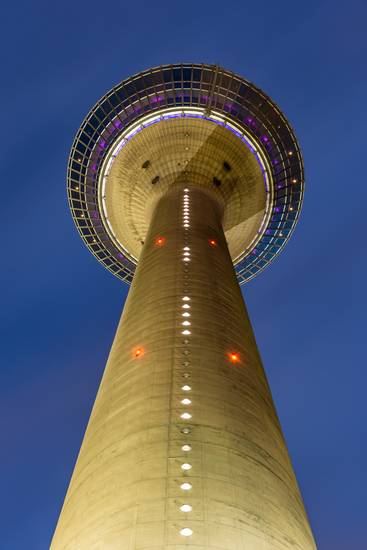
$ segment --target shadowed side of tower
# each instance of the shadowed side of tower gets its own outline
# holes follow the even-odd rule
[[[136,550],[192,548],[198,550],[312,550],[316,548],[286,448],[222,228],[223,206],[215,193],[190,184],[173,184],[156,204],[139,262],[114,342],[51,546],[51,550]]]

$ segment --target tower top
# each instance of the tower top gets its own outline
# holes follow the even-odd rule
[[[158,200],[171,186],[199,186],[216,196],[223,209],[223,227],[240,285],[249,280],[268,265],[285,245],[298,219],[303,197],[303,165],[298,143],[290,126],[278,107],[259,89],[238,75],[213,65],[195,64],[160,65],[121,82],[100,99],[85,118],[75,138],[69,160],[67,181],[69,202],[75,224],[88,247],[104,266],[127,283],[131,282],[147,232],[151,215]]]

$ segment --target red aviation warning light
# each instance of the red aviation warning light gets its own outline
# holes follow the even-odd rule
[[[140,348],[134,348],[133,353],[134,358],[139,358],[143,356],[144,354],[144,349],[139,347]]]
[[[231,352],[229,353],[228,354],[229,359],[232,363],[236,363],[240,362],[240,357],[238,353],[236,352]]]
[[[155,245],[159,247],[164,246],[166,241],[165,237],[161,236],[158,236],[155,240]]]
[[[217,241],[214,239],[209,239],[209,241],[208,241],[210,246],[212,247],[216,247],[217,245]]]

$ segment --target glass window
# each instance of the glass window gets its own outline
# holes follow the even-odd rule
[[[181,69],[174,69],[173,72],[173,77],[175,81],[181,80]]]
[[[191,68],[184,68],[183,71],[183,79],[186,80],[191,80]]]
[[[199,69],[193,69],[193,74],[192,79],[196,81],[200,81],[201,79],[201,70]]]

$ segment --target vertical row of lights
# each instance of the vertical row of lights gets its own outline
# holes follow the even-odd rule
[[[184,278],[183,293],[180,302],[180,325],[181,334],[185,339],[183,340],[184,346],[183,352],[184,358],[182,366],[185,368],[189,366],[189,361],[187,357],[189,353],[188,345],[190,340],[188,338],[191,334],[191,298],[189,295],[189,266],[191,259],[189,240],[190,218],[190,203],[189,190],[185,187],[183,196],[182,215],[182,223],[184,236],[183,241],[182,257]],[[190,385],[186,383],[190,375],[185,371],[183,375],[185,382],[181,387],[180,404],[186,408],[180,415],[181,420],[190,420],[193,416],[186,407],[190,407],[192,402],[189,396],[192,389]],[[187,481],[183,481],[180,486],[181,490],[187,493],[192,489],[192,484]],[[193,535],[193,530],[188,527],[183,527],[180,531],[180,535],[187,537]],[[192,466],[190,462],[186,461],[181,463],[181,469],[184,474],[191,470]],[[187,513],[192,512],[192,506],[186,502],[180,506],[180,511]],[[193,449],[187,441],[180,449],[187,455]],[[190,429],[184,427],[183,434],[190,434]]]

